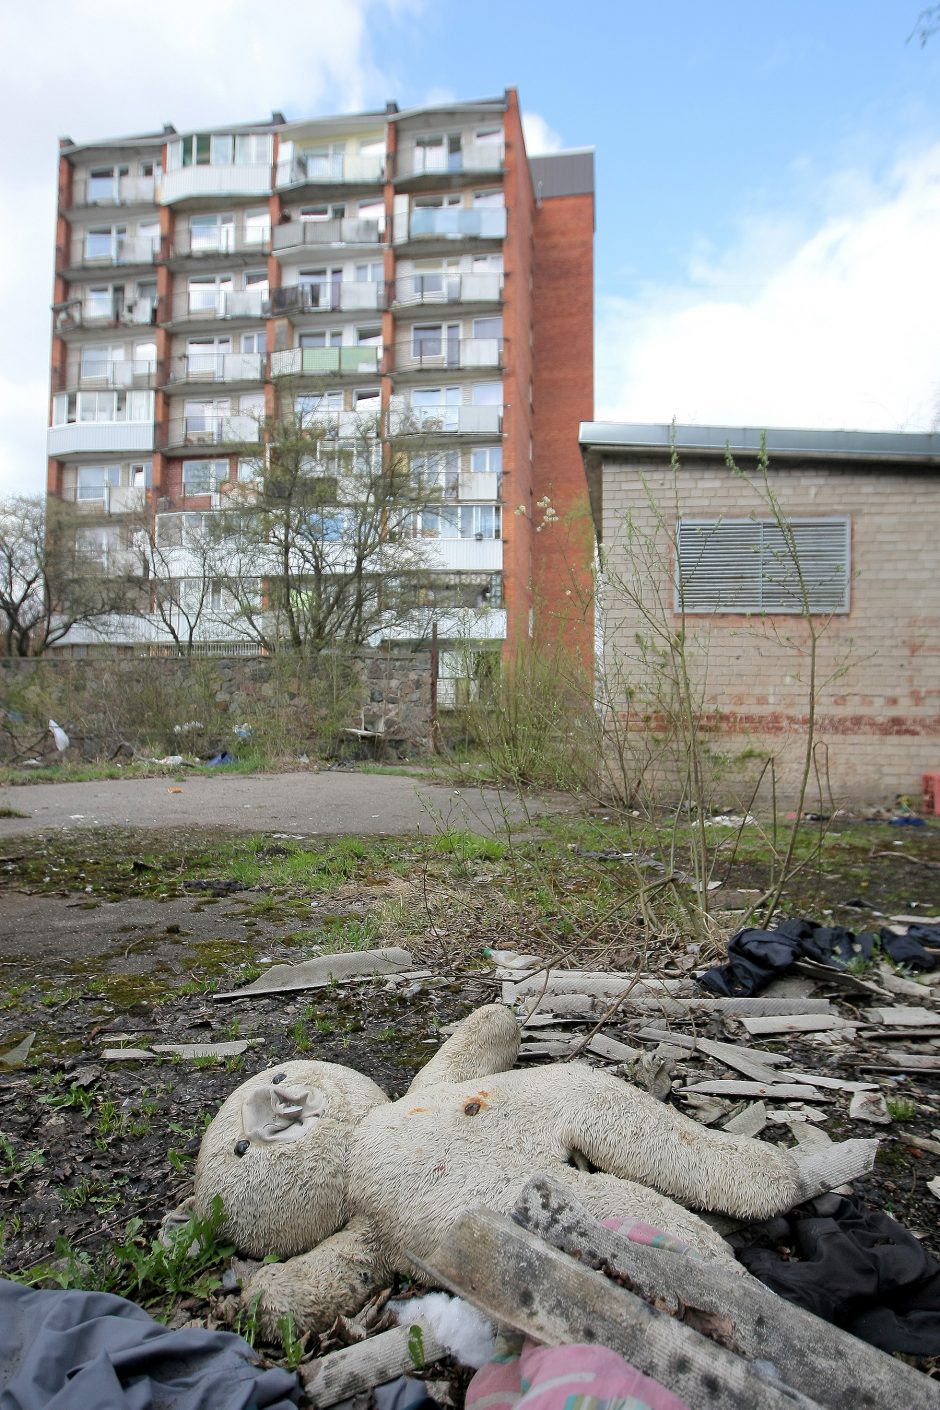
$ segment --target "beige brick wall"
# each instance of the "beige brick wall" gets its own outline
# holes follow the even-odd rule
[[[794,518],[848,514],[851,522],[852,560],[851,606],[848,614],[814,619],[823,630],[819,650],[817,737],[825,746],[835,800],[883,802],[899,794],[919,796],[923,772],[940,769],[940,480],[934,472],[905,473],[888,466],[867,467],[776,462],[769,479],[784,512]],[[677,517],[769,517],[755,482],[735,475],[718,460],[690,460],[674,476],[668,465],[652,458],[605,460],[603,472],[603,534],[606,569],[603,605],[607,675],[623,701],[627,681],[639,684],[642,676],[635,636],[644,630],[643,615],[621,584],[642,585],[647,604],[658,594],[665,617],[677,627],[681,620],[673,613],[674,526]],[[714,615],[687,618],[691,658],[717,748],[727,754],[756,749],[773,753],[785,799],[792,798],[806,738],[808,624],[798,616]],[[754,762],[728,773],[753,778]],[[629,520],[639,533],[630,548],[625,526]]]

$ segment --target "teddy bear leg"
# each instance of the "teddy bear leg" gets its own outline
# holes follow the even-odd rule
[[[456,1083],[484,1077],[511,1069],[518,1055],[520,1040],[519,1027],[511,1011],[500,1003],[479,1007],[460,1022],[453,1034],[417,1074],[409,1087],[409,1092],[440,1083]]]
[[[571,1158],[583,1154],[594,1168],[650,1187],[686,1206],[748,1219],[763,1219],[792,1207],[800,1198],[800,1172],[790,1153],[754,1139],[711,1130],[635,1088],[610,1077],[598,1082],[596,1073],[593,1081],[584,1083],[576,1113],[567,1124],[562,1137]]]
[[[281,1263],[264,1264],[254,1272],[242,1290],[242,1302],[256,1318],[262,1335],[276,1342],[285,1319],[290,1317],[294,1334],[327,1330],[339,1315],[355,1315],[385,1284],[387,1269],[372,1240],[370,1222],[363,1218],[355,1218],[341,1231],[327,1239],[312,1251],[292,1257]]]

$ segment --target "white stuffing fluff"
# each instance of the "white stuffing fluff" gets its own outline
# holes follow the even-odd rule
[[[433,1292],[421,1298],[393,1302],[388,1305],[402,1326],[418,1325],[432,1334],[461,1365],[478,1369],[493,1358],[496,1333],[492,1324],[470,1303],[442,1292]]]

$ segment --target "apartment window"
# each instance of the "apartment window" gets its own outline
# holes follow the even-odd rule
[[[301,422],[306,423],[326,413],[335,413],[343,410],[343,391],[328,391],[323,393],[309,394],[302,394],[295,397],[294,404],[295,415]]]
[[[92,169],[88,176],[86,199],[90,203],[114,199],[117,187],[114,167]]]
[[[244,238],[246,246],[265,246],[270,238],[270,211],[265,210],[250,211],[245,214],[244,225]]]
[[[314,221],[319,220],[342,219],[346,214],[346,203],[319,203],[301,208],[299,215],[300,221]]]
[[[342,346],[343,334],[341,328],[332,330],[319,330],[299,335],[299,348],[315,348],[338,347]]]
[[[501,382],[474,384],[472,388],[472,404],[476,406],[502,406],[503,391]]]
[[[476,144],[496,148],[502,145],[503,137],[503,133],[500,127],[477,129],[474,134],[474,140]]]
[[[155,176],[156,172],[156,165],[153,159],[144,159],[139,162],[138,167],[138,172],[140,176],[146,178]]]
[[[88,228],[85,238],[85,258],[89,260],[97,259],[110,260],[117,258],[121,243],[126,236],[127,230],[126,224],[116,226]]]
[[[380,327],[368,326],[370,327],[361,327],[356,329],[356,341],[358,346],[364,346],[381,347],[382,343],[382,333]]]
[[[80,358],[80,373],[82,380],[107,379],[110,374],[113,363],[123,359],[125,350],[122,345],[90,344],[82,348]]]
[[[226,459],[218,460],[185,460],[182,466],[182,481],[183,493],[187,495],[201,495],[217,492],[219,485],[229,479],[229,465]]]
[[[504,205],[504,197],[501,189],[487,191],[475,192],[473,196],[473,204],[474,208],[502,208]]]
[[[473,322],[473,339],[501,340],[503,332],[503,321],[501,316],[475,318]]]
[[[219,214],[193,215],[190,219],[190,247],[193,252],[212,251],[228,252],[234,249],[234,214]]]
[[[459,511],[459,536],[463,539],[492,540],[500,537],[501,527],[501,511],[498,505],[470,505],[461,507]]]
[[[268,164],[272,161],[273,139],[270,134],[242,134],[235,137],[235,164],[240,165],[263,165]]]
[[[385,219],[385,207],[383,201],[369,200],[371,201],[359,201],[358,206],[358,219],[376,222],[380,231],[384,229]]]
[[[192,276],[188,279],[188,300],[190,312],[209,311],[222,312],[225,304],[225,296],[233,290],[233,278],[229,273],[218,275]]]
[[[266,334],[262,331],[251,331],[241,334],[241,353],[246,354],[263,354],[266,349]]]
[[[354,271],[354,281],[358,283],[382,283],[384,277],[383,266],[380,260],[356,265]]]
[[[151,392],[105,392],[78,392],[68,397],[57,396],[54,400],[54,425],[75,422],[144,422],[153,420],[153,400]]]
[[[111,466],[79,466],[77,472],[76,495],[77,500],[85,502],[100,502],[106,500],[108,488],[119,486],[121,482],[121,468],[118,464]]]
[[[494,447],[474,448],[471,452],[471,469],[474,474],[492,474],[501,475],[502,469],[502,447],[496,446]]]
[[[740,519],[680,519],[676,524],[675,610],[696,613],[802,613],[807,607],[813,614],[843,613],[849,611],[850,557],[850,520],[838,515],[830,518],[792,519],[783,526],[774,520]]]

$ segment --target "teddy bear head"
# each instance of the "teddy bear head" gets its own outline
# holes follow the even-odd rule
[[[354,1131],[367,1112],[388,1100],[382,1090],[366,1076],[340,1065],[316,1061],[292,1061],[253,1076],[230,1095],[208,1127],[201,1145],[195,1172],[195,1211],[207,1214],[216,1195],[221,1197],[225,1211],[225,1231],[243,1254],[259,1258],[274,1253],[283,1259],[311,1249],[344,1225],[349,1215],[347,1196],[347,1163]]]

